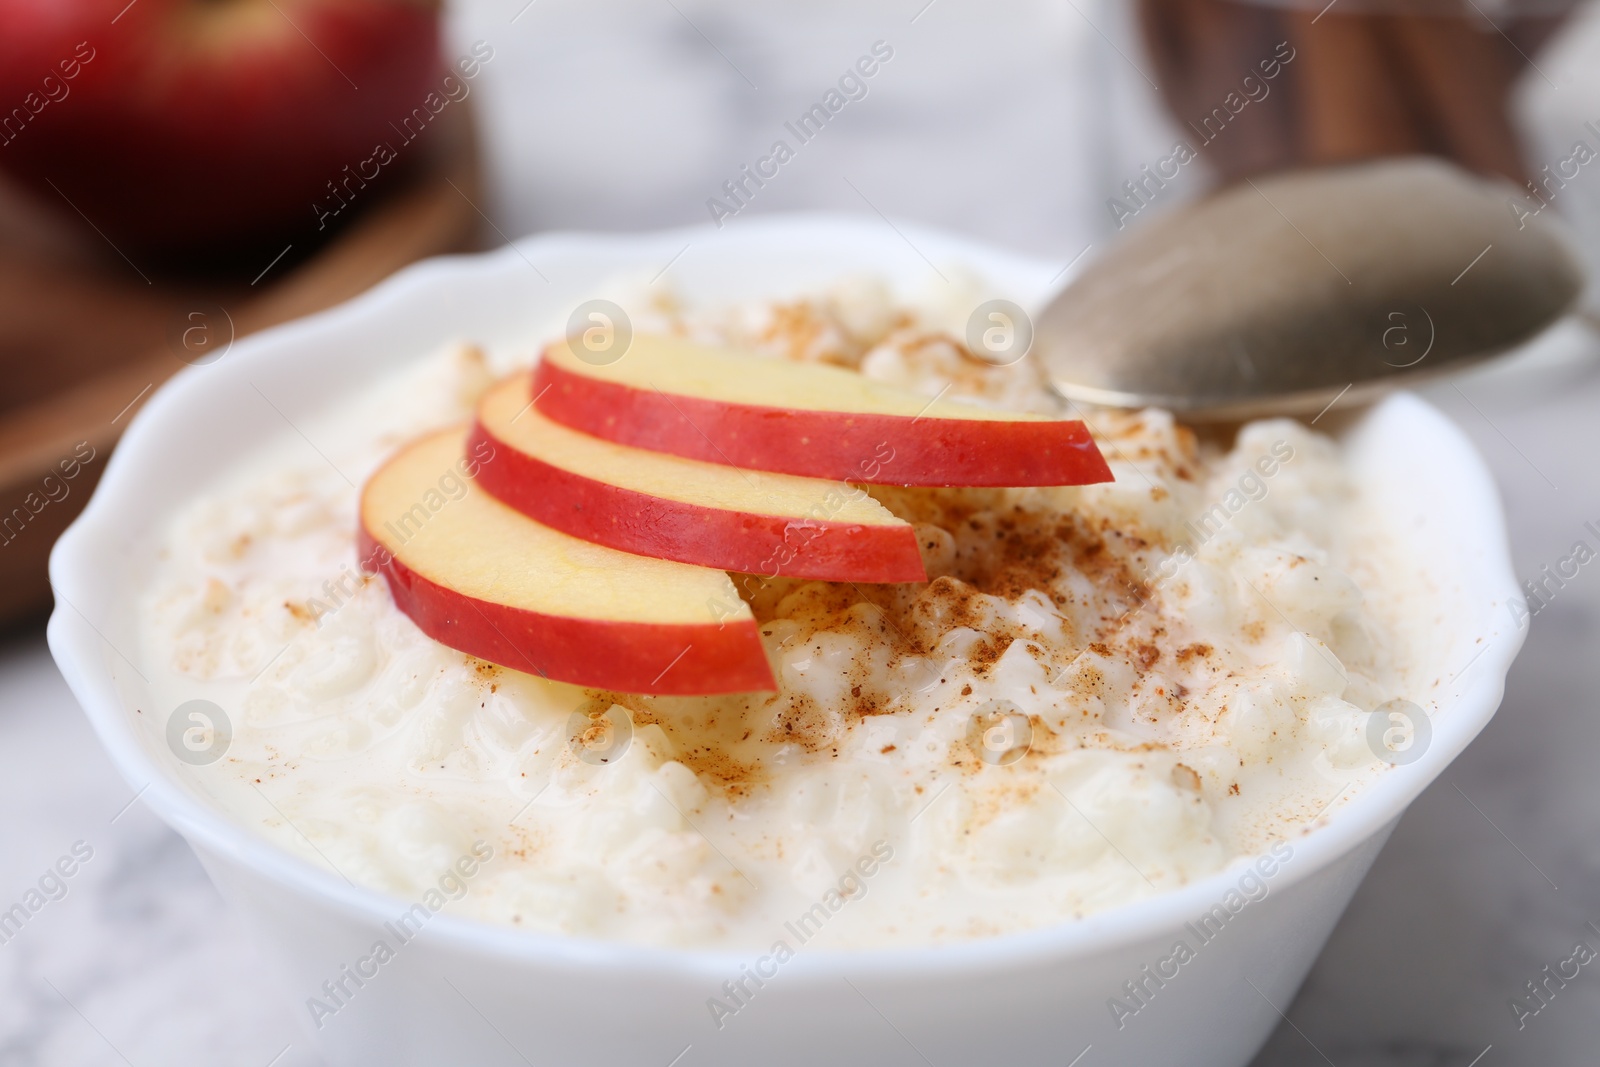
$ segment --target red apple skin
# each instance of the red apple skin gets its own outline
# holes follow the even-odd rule
[[[570,618],[548,615],[474,598],[438,584],[406,567],[364,524],[357,529],[357,548],[363,574],[383,574],[396,606],[430,638],[458,651],[519,671],[580,686],[651,695],[704,695],[775,691],[777,687],[754,619],[721,624],[668,624]]]
[[[1113,474],[1082,422],[965,420],[798,410],[715,401],[637,388],[584,376],[541,359],[532,386],[538,410],[558,423],[617,443],[703,461],[774,472],[863,483],[936,487],[1005,487],[1078,485],[1113,481]]]
[[[383,170],[396,170],[421,149],[407,146],[390,125],[418,107],[443,78],[436,4],[419,0],[137,0],[0,0],[0,119],[33,94],[45,98],[45,78],[59,97],[0,137],[0,167],[73,219],[63,195],[124,252],[135,255],[268,239],[286,231],[317,233],[317,202],[334,204],[327,182],[340,182],[385,140],[400,156]]]
[[[479,421],[468,442],[469,453],[488,445],[494,457],[481,465],[476,482],[496,498],[543,524],[584,540],[640,555],[771,577],[782,575],[832,581],[903,583],[927,581],[914,530],[911,526],[880,526],[757,514],[698,506],[604,483],[554,466],[497,438]]]

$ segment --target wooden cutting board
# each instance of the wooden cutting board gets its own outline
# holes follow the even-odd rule
[[[412,169],[311,255],[290,267],[268,267],[256,281],[242,276],[172,280],[142,273],[84,219],[48,218],[14,191],[0,187],[0,432],[0,626],[37,616],[51,604],[46,562],[55,540],[86,503],[122,431],[156,387],[228,333],[239,336],[341,303],[421,257],[479,247],[482,222],[476,138],[470,108],[455,107],[428,131],[430,141]]]

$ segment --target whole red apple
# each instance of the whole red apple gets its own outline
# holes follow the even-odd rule
[[[0,168],[64,211],[78,210],[122,250],[157,255],[244,250],[313,223],[344,168],[371,156],[378,141],[400,144],[393,125],[437,90],[442,73],[436,0],[0,0]]]

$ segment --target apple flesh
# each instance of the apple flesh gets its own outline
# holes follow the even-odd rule
[[[382,142],[410,158],[422,150],[406,147],[394,127],[439,89],[445,72],[439,54],[438,4],[432,0],[123,0],[0,0],[0,166],[70,220],[82,224],[63,196],[133,259],[246,241],[254,247],[290,230],[317,232],[316,206],[365,183],[343,184]]]
[[[428,636],[452,648],[513,669],[576,685],[648,694],[709,694],[775,690],[775,683],[753,616],[723,572],[621,552],[567,535],[524,516],[475,485],[474,476],[493,453],[483,442],[464,451],[465,430],[454,429],[426,436],[402,448],[368,480],[361,495],[358,542],[363,573],[384,575],[395,603]]]
[[[569,427],[625,445],[734,467],[864,483],[927,486],[1054,486],[1112,481],[1112,474],[1084,424],[918,396],[837,367],[772,359],[706,347],[676,338],[639,335],[618,360],[600,366],[581,357],[567,339],[545,349],[532,386],[540,412]]]
[[[494,455],[482,464],[477,481],[489,493],[541,523],[592,542],[632,553],[739,572],[879,583],[926,581],[914,530],[855,486],[781,474],[742,472],[730,467],[627,447],[572,430],[543,416],[529,401],[530,374],[509,378],[488,392],[480,404],[468,452],[487,445]]]

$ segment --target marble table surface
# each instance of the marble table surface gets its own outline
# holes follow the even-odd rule
[[[620,229],[707,222],[703,201],[876,39],[892,41],[897,53],[859,107],[784,173],[750,210],[826,207],[933,223],[1066,260],[1108,236],[1099,189],[1116,160],[1162,140],[1148,101],[1114,88],[1099,30],[1115,33],[1108,5],[1005,0],[985,8],[956,1],[755,5],[469,0],[452,12],[452,48],[486,39],[497,51],[476,86],[489,144],[490,190],[482,207],[492,229],[510,236],[553,227]],[[1507,1002],[1546,966],[1568,957],[1586,922],[1600,923],[1600,852],[1593,813],[1600,810],[1600,575],[1584,569],[1539,615],[1510,678],[1503,708],[1478,740],[1406,814],[1256,1067],[1328,1062],[1344,1067],[1444,1067],[1591,1064],[1600,1052],[1600,982],[1586,972],[1520,1029]],[[38,630],[25,628],[0,640],[0,903],[18,898],[64,855],[90,853],[54,899],[0,949],[0,1066],[312,1067],[321,1063],[302,1038],[291,1001],[278,993],[271,960],[237,923],[184,843],[143,808],[107,761],[49,658]],[[1572,326],[1511,365],[1427,392],[1475,439],[1505,494],[1517,573],[1527,579],[1566,554],[1600,513],[1600,341]],[[1086,83],[1085,65],[1106,78]]]

